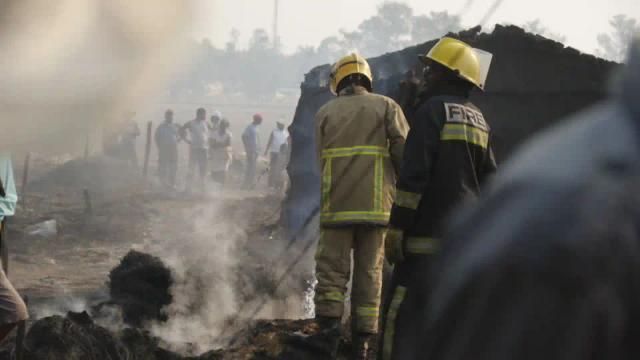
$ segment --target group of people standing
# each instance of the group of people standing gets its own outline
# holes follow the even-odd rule
[[[212,180],[222,187],[226,184],[228,174],[234,157],[232,147],[233,135],[229,128],[231,123],[218,111],[214,111],[209,120],[205,108],[198,108],[195,118],[180,126],[174,123],[174,113],[170,109],[165,112],[164,122],[156,129],[155,140],[158,150],[158,174],[163,184],[175,188],[178,159],[178,143],[184,140],[189,146],[189,157],[186,181],[186,190],[195,189],[204,191],[207,174],[210,174]],[[242,139],[246,155],[246,164],[242,189],[249,190],[255,188],[258,157],[260,153],[260,138],[258,129],[263,120],[262,115],[254,114],[252,123],[247,126],[242,135]],[[282,173],[288,148],[288,133],[283,122],[278,122],[277,128],[271,135],[267,148],[272,154],[271,159],[269,183],[271,188],[277,188],[283,184]],[[280,170],[280,176],[275,174]]]

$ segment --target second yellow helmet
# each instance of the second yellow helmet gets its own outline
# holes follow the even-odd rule
[[[352,53],[344,57],[334,64],[330,76],[330,89],[336,95],[338,86],[342,80],[351,75],[356,74],[360,74],[369,80],[372,85],[373,78],[370,66],[364,57],[356,53]]]
[[[458,76],[470,82],[482,90],[484,86],[481,73],[481,65],[477,55],[473,48],[469,45],[459,40],[447,37],[443,37],[437,44],[433,46],[429,52],[420,59],[425,62],[429,59],[434,61],[444,66],[458,74]]]

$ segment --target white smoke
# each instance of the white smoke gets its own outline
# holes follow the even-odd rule
[[[225,202],[220,199],[209,204],[202,204],[186,208],[175,219],[191,219],[184,223],[176,223],[175,228],[185,236],[173,238],[165,235],[165,240],[151,247],[151,253],[162,258],[172,271],[174,282],[171,291],[174,300],[165,310],[169,320],[150,324],[152,334],[164,340],[172,350],[187,353],[197,353],[225,346],[233,335],[246,325],[254,311],[261,305],[256,317],[264,319],[277,318],[305,318],[309,310],[305,308],[305,288],[297,274],[283,282],[276,292],[275,283],[284,272],[289,260],[280,257],[287,240],[271,237],[267,233],[259,231],[249,237],[252,232],[258,230],[264,221],[260,214],[278,211],[278,207],[253,198],[243,202],[236,200]],[[296,269],[296,273],[304,274],[303,266],[310,267],[308,262]],[[158,224],[156,231],[166,232],[166,224]],[[268,293],[274,291],[276,296],[272,299]]]

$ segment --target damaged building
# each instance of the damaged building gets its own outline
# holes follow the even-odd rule
[[[471,99],[483,112],[493,131],[493,144],[498,162],[502,162],[524,141],[541,130],[557,122],[567,115],[585,108],[605,98],[608,92],[610,76],[618,64],[585,54],[557,42],[529,33],[518,27],[497,25],[492,33],[483,33],[479,27],[451,35],[464,41],[477,48],[491,52],[494,56],[491,70],[484,94],[473,94]],[[331,68],[329,64],[310,70],[301,86],[301,95],[290,130],[292,141],[292,156],[288,171],[291,181],[291,187],[284,209],[289,230],[296,235],[312,222],[320,203],[320,177],[317,165],[314,141],[314,117],[318,109],[333,97],[329,90],[327,82]],[[374,78],[374,92],[399,100],[399,85],[408,70],[414,70],[416,74],[421,74],[421,65],[417,59],[418,55],[425,54],[438,40],[433,40],[400,51],[369,59]]]

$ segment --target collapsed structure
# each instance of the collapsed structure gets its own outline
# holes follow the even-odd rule
[[[450,35],[495,55],[485,91],[481,96],[472,96],[471,100],[481,108],[493,130],[493,142],[498,162],[504,161],[518,145],[539,131],[555,123],[563,117],[586,107],[606,97],[610,75],[617,64],[581,53],[560,43],[526,32],[518,27],[497,25],[492,33],[480,33],[480,27]],[[301,86],[301,95],[290,130],[292,141],[292,155],[288,170],[291,181],[291,186],[284,208],[288,227],[292,234],[298,234],[311,223],[317,214],[320,201],[320,176],[317,167],[314,140],[314,117],[319,108],[333,97],[328,88],[330,65],[324,65],[310,70]],[[374,92],[386,95],[398,100],[399,94],[398,85],[407,71],[412,69],[420,73],[421,66],[417,60],[418,55],[426,53],[437,41],[432,41],[368,60],[374,72]]]

